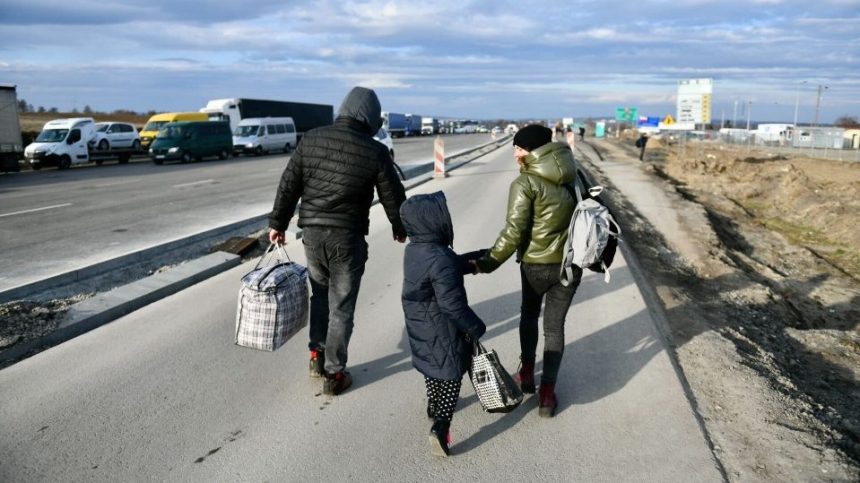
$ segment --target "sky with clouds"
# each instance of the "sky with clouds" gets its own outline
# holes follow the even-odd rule
[[[801,124],[813,121],[819,85],[824,86],[819,119],[827,123],[842,115],[860,116],[860,0],[790,1],[786,0],[556,1],[354,1],[350,0],[98,1],[0,0],[0,84],[18,84],[18,96],[35,105],[70,110],[88,105],[97,110],[131,109],[139,111],[199,110],[211,98],[244,97],[338,104],[352,85],[375,88],[386,110],[444,117],[549,119],[612,115],[618,106],[636,106],[641,114],[660,116],[674,113],[678,79],[714,78],[712,118],[745,118],[750,105],[753,120],[792,121],[797,103]]]

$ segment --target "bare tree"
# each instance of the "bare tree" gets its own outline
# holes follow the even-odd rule
[[[840,117],[835,120],[834,124],[839,127],[849,128],[853,128],[860,127],[860,122],[858,122],[858,118],[855,116],[849,116],[845,115]]]

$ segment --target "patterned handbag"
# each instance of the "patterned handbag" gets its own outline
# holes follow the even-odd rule
[[[307,280],[307,268],[291,261],[282,245],[271,244],[252,271],[243,277],[238,300],[235,341],[236,345],[267,351],[273,351],[281,347],[284,343],[308,324],[309,314],[309,306]],[[263,262],[268,258],[275,258],[275,264],[269,266]]]
[[[473,355],[469,371],[471,381],[482,407],[486,412],[495,413],[507,413],[518,407],[523,399],[523,393],[510,375],[504,368],[499,361],[497,353],[493,350],[487,351],[477,340],[473,345]]]

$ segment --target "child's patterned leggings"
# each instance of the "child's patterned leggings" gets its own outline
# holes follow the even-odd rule
[[[427,390],[428,406],[435,420],[451,421],[458,400],[461,387],[461,379],[451,380],[447,380],[425,377],[425,382]]]

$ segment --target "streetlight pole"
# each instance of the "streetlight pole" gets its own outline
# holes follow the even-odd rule
[[[797,86],[796,93],[796,101],[794,115],[794,122],[792,126],[797,127],[798,118],[799,104],[799,97],[800,89],[802,85],[807,83],[807,81],[803,81]]]
[[[749,131],[750,129],[751,108],[752,101],[748,101],[747,118],[746,130]]]
[[[829,89],[829,86],[818,85],[817,96],[814,126],[818,126],[819,116],[820,103],[823,90]]]
[[[737,112],[738,102],[736,99],[734,102],[734,108],[732,120],[732,128],[734,129],[736,128]]]

